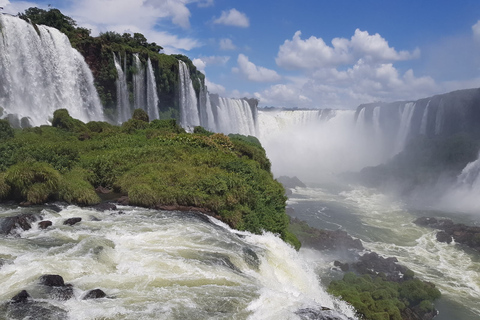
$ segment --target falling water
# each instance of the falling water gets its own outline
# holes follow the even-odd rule
[[[114,61],[118,76],[116,81],[117,103],[117,122],[122,123],[126,121],[131,118],[132,113],[130,108],[128,92],[127,85],[126,75],[122,69],[121,63],[114,52]],[[126,69],[126,65],[124,65],[124,69]]]
[[[440,133],[442,128],[443,122],[444,109],[445,107],[443,101],[440,101],[437,111],[435,125],[435,135],[441,134]]]
[[[35,27],[20,18],[0,14],[0,105],[4,110],[4,114],[14,114],[19,118],[28,117],[33,125],[47,124],[54,111],[61,108],[67,109],[72,116],[83,121],[98,120],[103,120],[103,110],[97,93],[93,83],[93,76],[80,53],[72,48],[66,35],[56,29],[40,25]]]
[[[202,84],[200,84],[199,104],[200,106],[200,120],[201,126],[210,130],[216,130],[215,121],[213,113],[210,99],[208,91],[206,87]]]
[[[138,54],[134,54],[133,57],[134,72],[133,76],[134,98],[134,109],[146,109],[146,96],[145,98],[146,89],[145,84],[146,86],[145,69],[142,64]]]
[[[395,154],[401,152],[405,146],[410,130],[412,117],[414,112],[416,103],[414,102],[409,102],[404,105],[403,112],[402,110],[401,114],[400,126],[398,131],[395,150]]]
[[[376,106],[373,111],[373,122],[374,130],[376,137],[381,137],[382,133],[381,131],[380,120],[380,106]]]
[[[150,58],[148,58],[147,63],[147,112],[149,116],[150,120],[159,119],[159,109],[158,105],[159,101],[155,77]]]
[[[201,125],[200,124],[199,113],[197,105],[197,99],[195,91],[190,76],[188,67],[183,61],[179,60],[179,68],[180,90],[180,111],[181,123],[182,127],[187,128]]]
[[[232,99],[220,97],[219,96],[217,108],[218,120],[218,131],[224,133],[239,133],[245,135],[257,136],[257,132],[256,125],[254,120],[255,116],[250,106],[246,100],[242,99]]]
[[[422,118],[420,128],[420,133],[421,135],[425,135],[427,130],[427,126],[429,109],[430,104],[431,100],[429,100],[425,108]]]

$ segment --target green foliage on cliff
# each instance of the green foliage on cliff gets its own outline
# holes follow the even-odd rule
[[[420,315],[432,312],[434,310],[433,305],[433,301],[439,298],[441,294],[437,288],[432,284],[415,279],[412,279],[398,283],[386,280],[379,276],[373,278],[369,275],[358,276],[351,272],[346,274],[342,280],[334,281],[329,285],[328,290],[330,293],[340,297],[353,305],[362,319],[383,320],[401,320],[409,317],[403,317],[407,308]]]
[[[222,134],[205,134],[205,130],[196,129],[201,133],[188,134],[172,119],[147,122],[142,111],[135,112],[137,119],[131,119],[119,127],[100,122],[83,123],[70,117],[66,110],[56,110],[53,120],[54,126],[44,126],[16,131],[15,136],[0,146],[0,199],[7,200],[11,199],[33,203],[41,203],[51,200],[61,200],[80,205],[90,205],[100,201],[94,190],[100,186],[128,196],[130,204],[148,207],[173,206],[200,207],[215,215],[234,228],[259,233],[264,230],[279,234],[285,240],[298,247],[298,240],[286,230],[289,223],[285,210],[285,198],[283,188],[273,177],[270,171],[270,164],[261,145],[250,137],[234,136],[230,138]]]

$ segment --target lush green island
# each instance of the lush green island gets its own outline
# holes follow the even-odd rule
[[[287,229],[289,221],[285,211],[285,197],[282,185],[273,178],[265,152],[256,138],[250,136],[214,134],[198,126],[193,133],[187,133],[173,120],[155,120],[150,123],[145,111],[136,109],[132,119],[118,127],[104,122],[83,123],[71,117],[64,108],[54,112],[52,125],[23,129],[12,129],[6,120],[0,120],[0,197],[1,201],[14,200],[26,205],[41,204],[51,201],[61,201],[82,206],[94,205],[101,201],[98,191],[115,193],[126,198],[127,203],[144,207],[198,210],[217,217],[234,228],[260,234],[264,230],[278,234],[287,242],[299,249],[300,243]]]

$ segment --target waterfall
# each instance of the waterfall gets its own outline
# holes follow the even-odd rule
[[[188,67],[183,61],[179,60],[179,68],[180,90],[180,111],[181,123],[182,127],[186,128],[190,127],[199,126],[200,124],[199,114],[197,104],[197,99],[195,91],[190,76]]]
[[[358,114],[357,120],[355,125],[359,132],[363,134],[366,128],[365,117],[365,112],[366,107],[362,108]]]
[[[155,77],[150,58],[148,58],[147,63],[147,91],[146,89],[147,97],[147,112],[149,116],[150,120],[159,119],[159,109],[158,105],[159,101]]]
[[[373,123],[375,135],[380,138],[382,134],[381,130],[380,121],[380,106],[376,106],[373,111]]]
[[[24,20],[7,15],[0,14],[0,106],[6,115],[10,114],[18,119],[26,117],[33,126],[47,124],[56,109],[64,108],[68,110],[71,116],[86,122],[92,120],[103,120],[103,110],[95,88],[92,74],[80,53],[71,47],[69,40],[65,35],[56,29],[40,25],[35,28]]]
[[[239,133],[239,134],[256,136],[257,132],[256,125],[254,120],[255,116],[250,106],[246,100],[242,99],[235,99],[219,97],[218,100],[218,104],[216,105],[218,117],[217,126],[218,124],[217,131],[227,134],[232,133]]]
[[[402,110],[401,114],[400,124],[397,136],[395,151],[395,155],[396,154],[402,151],[407,141],[407,138],[410,132],[411,122],[415,107],[416,103],[414,102],[409,102],[404,105],[403,112]]]
[[[114,61],[118,76],[116,81],[117,103],[117,122],[122,123],[130,119],[132,114],[130,107],[129,101],[129,97],[127,84],[126,75],[122,69],[121,63],[114,52]],[[124,61],[124,69],[126,69],[126,57]]]
[[[422,118],[420,128],[420,133],[421,135],[425,135],[427,131],[427,127],[429,108],[431,100],[429,100],[425,108]]]
[[[199,107],[200,105],[200,122],[201,126],[209,130],[213,130],[214,131],[216,130],[214,117],[208,91],[206,87],[202,84],[200,84]]]
[[[141,109],[146,110],[146,96],[145,98],[146,87],[145,70],[139,58],[138,54],[133,54],[133,65],[135,69],[133,76],[134,98],[134,109]]]

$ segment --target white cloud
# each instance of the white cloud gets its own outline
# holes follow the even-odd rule
[[[415,49],[413,52],[403,51],[398,52],[394,48],[389,46],[388,42],[378,34],[370,35],[367,31],[363,31],[356,29],[354,34],[351,39],[339,38],[335,38],[331,41],[332,45],[330,46],[325,43],[323,39],[312,36],[305,40],[301,38],[301,31],[297,31],[291,40],[287,40],[280,46],[276,61],[278,65],[287,69],[306,69],[347,65],[351,64],[360,59],[370,63],[375,63],[391,61],[407,60],[419,57],[420,53],[419,49]]]
[[[227,38],[224,38],[220,40],[219,45],[221,50],[235,50],[236,48],[236,47],[233,43],[231,39]]]
[[[7,13],[14,15],[18,14],[19,12],[23,12],[27,9],[31,7],[47,8],[46,7],[33,2],[25,1],[16,1],[12,3],[8,0],[0,0],[0,7],[1,7],[5,8],[1,11]]]
[[[218,94],[222,96],[224,96],[226,92],[226,90],[224,86],[211,82],[210,82],[207,77],[205,80],[205,83],[210,93]]]
[[[222,11],[222,12],[221,16],[213,21],[214,24],[220,24],[230,26],[242,27],[244,28],[249,27],[250,23],[248,18],[244,13],[240,12],[234,8],[228,11]]]
[[[230,57],[228,56],[202,56],[198,58],[196,58],[192,61],[197,68],[201,71],[204,72],[206,67],[208,66],[219,65],[224,65],[229,61]]]
[[[472,29],[475,40],[480,41],[480,20],[478,21],[477,22],[477,23],[472,26]]]
[[[280,80],[282,77],[273,70],[262,67],[257,66],[253,63],[249,61],[248,57],[240,53],[237,60],[238,68],[233,68],[232,71],[240,73],[246,77],[249,80],[257,82],[272,82]]]
[[[92,30],[92,35],[98,35],[99,32],[114,31],[121,33],[126,32],[139,32],[145,35],[149,42],[155,42],[165,48],[165,53],[177,53],[182,50],[190,50],[203,44],[197,39],[186,37],[182,37],[163,31],[157,31],[156,26],[163,21],[167,20],[183,28],[189,28],[190,24],[190,11],[186,5],[197,3],[199,7],[213,4],[213,0],[97,0],[65,1],[65,7],[67,4],[71,6],[61,8],[62,12],[76,20],[79,26],[86,27]],[[0,0],[5,6],[8,11],[3,11],[15,14],[22,11],[31,6],[38,6],[46,9],[46,7],[32,2],[22,1],[18,1],[11,3],[7,0]]]

